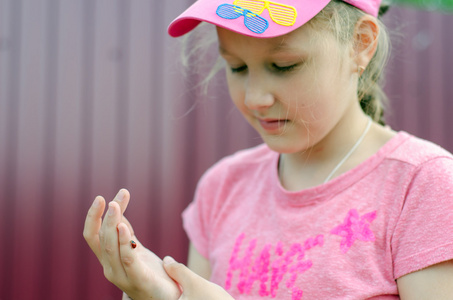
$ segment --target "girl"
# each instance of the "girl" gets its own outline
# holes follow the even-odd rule
[[[453,299],[453,221],[450,217],[453,209],[453,158],[450,153],[428,142],[383,126],[382,102],[385,98],[377,82],[387,55],[388,42],[384,27],[377,18],[380,0],[280,0],[276,1],[250,0],[199,0],[169,25],[169,35],[179,36],[191,31],[202,21],[216,25],[219,53],[226,63],[227,82],[232,100],[248,122],[259,132],[265,144],[229,156],[208,170],[199,183],[194,201],[183,214],[184,226],[191,241],[188,265],[191,270],[167,257],[163,262],[138,242],[129,223],[123,216],[130,197],[126,190],[121,190],[102,219],[105,203],[103,197],[97,197],[87,216],[84,236],[104,267],[106,277],[133,299],[206,299],[385,299]]]

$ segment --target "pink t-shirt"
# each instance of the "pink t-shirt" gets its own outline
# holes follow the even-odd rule
[[[401,131],[371,157],[360,165],[325,184],[312,188],[295,192],[286,191],[280,184],[277,171],[278,155],[265,145],[242,151],[223,159],[206,172],[198,186],[194,202],[183,213],[184,227],[191,241],[199,252],[209,260],[212,268],[212,281],[222,286],[236,299],[399,299],[395,279],[434,264],[453,258],[453,158],[451,154],[437,146]]]

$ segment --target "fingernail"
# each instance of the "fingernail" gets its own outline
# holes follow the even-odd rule
[[[112,204],[110,203],[109,202],[108,215],[111,216],[114,214],[114,210]]]
[[[165,264],[169,264],[177,262],[170,256],[165,256],[167,257],[164,257],[163,261]]]
[[[95,208],[99,207],[100,201],[98,197],[96,197],[92,205],[94,208]]]
[[[125,193],[123,189],[121,189],[118,193],[115,198],[120,202],[124,200]]]

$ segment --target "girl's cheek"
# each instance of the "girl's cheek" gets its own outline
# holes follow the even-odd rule
[[[245,94],[240,87],[238,87],[230,86],[229,91],[230,97],[234,104],[239,107],[243,105],[244,105],[244,98]]]

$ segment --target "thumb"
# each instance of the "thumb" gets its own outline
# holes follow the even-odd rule
[[[192,292],[197,290],[197,286],[200,281],[204,281],[204,279],[192,271],[183,264],[176,262],[171,256],[166,256],[163,260],[163,265],[165,270],[169,276],[181,286],[186,296]]]

